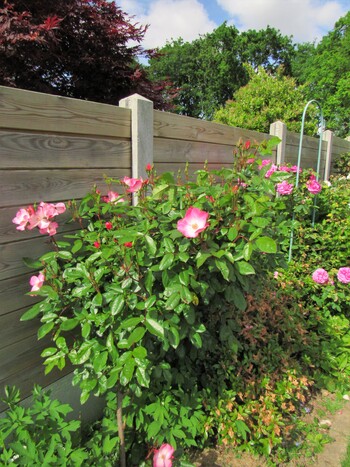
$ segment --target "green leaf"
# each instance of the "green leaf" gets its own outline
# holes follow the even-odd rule
[[[159,432],[161,428],[161,426],[157,420],[155,420],[149,424],[147,431],[147,435],[149,439],[153,439]]]
[[[32,269],[36,269],[44,267],[43,266],[42,262],[38,260],[34,260],[34,259],[28,257],[24,257],[23,260],[24,264],[28,267]]]
[[[211,254],[207,253],[198,252],[197,256],[196,257],[196,266],[197,268],[201,267],[208,258],[211,257]]]
[[[237,269],[240,274],[245,275],[255,274],[255,271],[252,265],[249,263],[245,261],[239,261],[235,263],[235,265]]]
[[[143,327],[139,327],[135,328],[127,339],[129,347],[135,343],[140,341],[143,337],[146,332],[146,329]]]
[[[146,317],[145,325],[150,333],[162,339],[164,339],[164,329],[162,324],[155,320],[151,318]]]
[[[77,252],[81,249],[83,244],[82,240],[78,239],[77,241],[76,239],[73,245],[71,250],[73,254]]]
[[[41,303],[37,303],[29,309],[21,316],[20,321],[26,321],[35,318],[41,311]]]
[[[180,342],[179,332],[178,331],[175,327],[171,327],[169,330],[169,335],[168,337],[170,345],[175,349],[177,348]]]
[[[163,243],[165,251],[170,253],[174,253],[175,249],[175,247],[174,242],[168,237],[166,237],[163,239]]]
[[[163,257],[159,265],[159,269],[162,270],[166,270],[170,268],[174,261],[174,254],[172,253],[166,253]]]
[[[125,363],[120,375],[120,382],[122,386],[125,386],[129,383],[133,376],[135,368],[135,361],[133,358],[129,358]]]
[[[192,302],[192,295],[190,291],[187,287],[183,286],[182,286],[180,290],[180,296],[182,301],[188,304]]]
[[[165,304],[165,308],[168,310],[174,310],[179,303],[180,303],[181,297],[178,291],[170,295]]]
[[[120,329],[129,329],[129,330],[136,327],[142,320],[143,322],[143,317],[139,316],[136,317],[131,318],[127,318],[129,319],[123,321],[120,326]]]
[[[253,247],[251,243],[249,242],[244,246],[243,251],[243,256],[246,261],[250,261],[249,260],[251,257],[253,251]]]
[[[102,371],[105,367],[107,362],[108,357],[108,353],[107,351],[103,351],[105,352],[98,353],[94,356],[93,363],[93,367],[95,372],[98,373]]]
[[[38,331],[37,336],[38,334],[38,339],[40,339],[42,338],[50,332],[53,328],[55,324],[54,322],[49,322],[47,323],[46,323],[39,328]]]
[[[225,260],[226,259],[215,259],[215,264],[217,268],[218,268],[222,275],[225,280],[229,281],[230,270],[229,269]]]
[[[146,273],[144,282],[145,286],[146,289],[149,294],[152,294],[152,290],[153,284],[155,279],[152,271],[150,270],[149,269]]]
[[[149,235],[145,235],[144,239],[145,239],[147,250],[150,256],[154,256],[157,250],[157,246],[155,242]]]
[[[256,244],[259,249],[263,252],[268,253],[276,253],[277,251],[277,245],[275,241],[272,238],[264,236],[265,237],[260,237],[256,240]]]
[[[136,378],[140,386],[148,388],[149,387],[150,379],[150,378],[145,368],[140,368],[139,366],[136,370]]]
[[[64,331],[68,331],[73,329],[79,324],[79,320],[76,318],[72,318],[74,319],[68,319],[60,323],[60,329]]]
[[[266,227],[270,223],[270,219],[261,217],[253,217],[251,221],[251,222],[254,226],[262,228]]]
[[[123,310],[125,303],[124,297],[122,295],[118,295],[111,304],[111,314],[114,316],[121,312]]]
[[[231,242],[237,238],[238,234],[238,229],[233,227],[231,227],[228,232],[227,236],[228,238]]]
[[[141,360],[146,358],[147,354],[147,352],[146,348],[142,347],[143,346],[138,346],[133,349],[133,356],[136,358],[141,359]]]

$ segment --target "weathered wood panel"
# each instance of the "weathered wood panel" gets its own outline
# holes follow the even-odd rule
[[[16,276],[1,280],[0,291],[0,317],[5,314],[21,309],[22,312],[26,311],[22,308],[31,306],[41,298],[25,295],[30,291],[30,287],[29,283],[30,277],[34,274],[33,270],[26,268],[26,274]],[[29,252],[26,253],[28,256]]]
[[[0,128],[58,133],[89,135],[95,135],[130,138],[131,132],[131,110],[115,106],[29,91],[0,86]]]
[[[204,163],[206,160],[208,163],[223,164],[232,164],[233,160],[233,150],[232,146],[213,144],[198,142],[194,142],[179,140],[172,140],[161,138],[157,138],[154,142],[154,164],[171,162],[184,164],[188,162]]]
[[[21,336],[21,340],[27,338],[31,336],[36,335],[38,329],[40,325],[40,321],[35,319],[28,321],[19,321],[25,310],[26,309],[20,309],[10,313],[4,314],[0,314],[0,345],[2,349],[12,344],[18,340],[18,336]]]
[[[225,144],[233,146],[237,144],[240,138],[244,140],[248,140],[260,142],[271,138],[271,135],[265,134],[250,130],[241,129],[217,123],[210,122],[189,117],[175,114],[158,111],[154,111],[154,138],[166,138],[182,140],[197,141],[220,144]]]
[[[119,180],[126,175],[130,177],[131,173],[129,169],[113,169],[108,168],[104,169],[92,170],[87,169],[43,170],[4,170],[0,171],[0,206],[6,207],[24,205],[40,201],[50,202],[65,201],[72,199],[82,198],[96,184],[99,189],[103,192],[107,192],[104,176],[110,177]],[[122,189],[116,185],[116,189]]]
[[[52,251],[50,240],[48,236],[43,236],[40,238],[36,238],[18,242],[0,245],[0,280],[2,280],[27,273],[28,269],[23,262],[23,257],[28,257],[36,259],[47,252]],[[55,236],[58,240],[62,240],[62,235]]]
[[[80,137],[58,134],[51,134],[24,133],[5,131],[0,131],[0,160],[2,169],[29,169],[33,170],[47,168],[97,168],[106,167],[131,168],[131,145],[130,140],[117,140],[97,138]]]

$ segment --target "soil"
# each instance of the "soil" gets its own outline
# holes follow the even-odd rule
[[[339,408],[333,413],[325,411],[325,399],[334,400],[335,396],[325,391],[320,397],[313,402],[313,411],[309,416],[310,422],[315,417],[324,423],[320,427],[321,432],[327,431],[331,441],[325,445],[322,452],[312,458],[308,457],[301,457],[286,464],[280,463],[277,467],[307,467],[311,466],[320,467],[341,467],[343,459],[345,458],[348,444],[350,440],[350,401],[344,400],[341,408]],[[239,455],[228,448],[205,449],[193,464],[197,467],[267,467],[268,465],[264,459],[255,457],[244,453]]]

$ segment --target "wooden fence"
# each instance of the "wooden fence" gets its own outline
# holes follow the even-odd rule
[[[42,361],[40,354],[46,343],[37,340],[36,332],[39,324],[35,321],[20,322],[20,316],[35,299],[24,294],[29,291],[29,279],[32,273],[23,264],[23,257],[37,257],[49,249],[48,242],[36,231],[17,232],[12,220],[19,208],[39,201],[54,202],[80,198],[88,192],[95,183],[105,193],[104,175],[118,179],[124,176],[145,176],[145,167],[148,162],[154,164],[158,172],[175,171],[183,167],[188,161],[190,173],[201,167],[206,160],[211,168],[231,165],[234,146],[240,138],[260,142],[269,138],[275,133],[282,141],[271,158],[275,161],[296,163],[300,135],[288,132],[280,121],[272,125],[270,135],[153,110],[151,102],[139,96],[132,96],[121,101],[119,107],[4,87],[0,87],[0,370],[0,390],[5,384],[16,385],[21,388],[23,397],[28,395],[34,382],[46,386],[64,376],[71,368],[44,376]],[[328,171],[332,168],[331,158],[350,150],[350,142],[335,137],[326,131],[323,143],[321,169]],[[318,139],[306,137],[302,165],[316,167]],[[68,224],[60,230],[60,235],[73,228]],[[113,189],[123,189],[117,185]]]

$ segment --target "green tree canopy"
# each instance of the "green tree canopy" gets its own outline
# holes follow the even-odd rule
[[[224,23],[211,33],[204,35],[190,43],[179,39],[166,44],[155,57],[150,60],[148,69],[151,79],[160,80],[169,79],[178,89],[178,94],[174,101],[177,113],[194,117],[211,119],[215,110],[225,103],[239,88],[248,82],[249,76],[243,64],[245,61],[255,68],[260,66],[273,71],[282,64],[284,70],[289,71],[294,48],[290,38],[283,36],[276,30],[269,27],[263,31],[251,31],[240,33],[237,28]]]
[[[306,91],[309,99],[317,99],[322,107],[326,122],[327,128],[332,130],[339,136],[346,137],[350,132],[350,10],[345,16],[339,19],[335,25],[334,29],[325,36],[318,45],[312,44],[304,44],[299,47],[292,64],[293,75],[296,77],[298,83],[307,84]]]
[[[302,116],[305,105],[307,102],[304,86],[297,86],[295,81],[292,77],[283,76],[280,72],[274,75],[259,67],[257,72],[251,67],[247,67],[250,77],[249,83],[245,86],[239,89],[234,95],[232,100],[227,101],[225,105],[214,113],[214,121],[232,126],[254,130],[266,133],[269,133],[270,124],[278,120],[283,121],[287,126],[288,130],[298,132],[300,131]],[[307,120],[305,124],[305,133],[310,134],[316,133],[317,129],[317,121],[312,110],[308,113]]]

